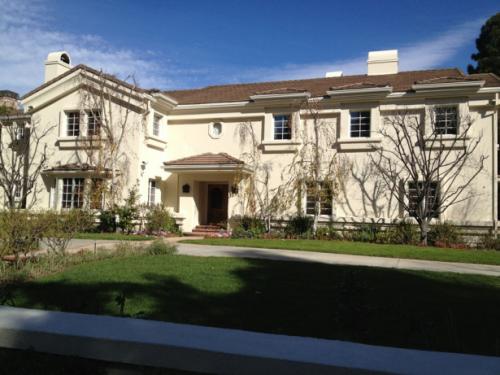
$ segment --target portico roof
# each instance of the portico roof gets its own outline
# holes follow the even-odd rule
[[[105,168],[100,169],[95,166],[85,163],[80,164],[78,163],[69,163],[65,164],[57,165],[53,167],[43,170],[43,173],[47,174],[70,173],[92,173],[96,172],[99,173],[107,174],[111,173],[111,169]]]
[[[235,172],[237,171],[250,172],[250,170],[246,164],[241,160],[234,157],[226,153],[205,153],[164,162],[165,170],[170,171],[193,171],[191,172],[200,171],[226,171]]]

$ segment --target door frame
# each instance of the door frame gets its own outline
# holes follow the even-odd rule
[[[206,202],[205,206],[206,212],[206,224],[219,224],[217,223],[210,223],[211,219],[210,214],[210,205],[211,201],[210,196],[210,191],[211,187],[223,187],[223,201],[223,205],[224,215],[222,215],[226,217],[218,222],[222,222],[226,223],[228,219],[229,193],[229,182],[206,182]]]

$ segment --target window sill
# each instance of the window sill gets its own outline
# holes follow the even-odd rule
[[[78,149],[87,148],[91,145],[88,143],[93,141],[94,145],[98,142],[103,140],[101,137],[97,136],[82,137],[78,136],[64,136],[57,139],[57,143],[60,149]]]
[[[444,136],[433,138],[429,138],[425,139],[426,144],[426,148],[431,149],[438,149],[442,148],[447,149],[462,149],[466,147],[466,143],[470,140],[470,137],[465,137],[458,135],[442,135]]]
[[[382,138],[368,137],[364,138],[360,137],[358,138],[340,138],[335,142],[339,145],[339,150],[344,151],[365,151],[374,150],[380,147],[380,143],[382,142]]]
[[[293,140],[269,140],[261,143],[262,148],[264,152],[295,152],[300,144],[301,143]]]
[[[168,142],[156,136],[152,135],[147,135],[145,139],[145,142],[148,147],[150,147],[161,150],[164,150]]]

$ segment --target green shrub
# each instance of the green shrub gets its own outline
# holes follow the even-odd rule
[[[18,257],[21,255],[25,255],[33,251],[38,250],[40,241],[46,231],[47,227],[49,223],[39,214],[34,213],[27,210],[7,210],[0,213],[0,255],[14,255]]]
[[[323,240],[338,240],[342,239],[342,237],[337,229],[332,226],[333,225],[330,225],[326,226],[321,226],[317,228],[316,235],[316,239]]]
[[[371,223],[369,224],[363,224],[355,230],[351,232],[351,238],[353,241],[368,242],[375,242],[377,235],[381,230],[378,224]]]
[[[229,224],[232,230],[231,235],[234,238],[255,238],[260,237],[266,232],[266,228],[264,222],[260,219],[256,217],[235,215],[229,219]]]
[[[457,227],[447,222],[439,222],[439,223],[432,225],[428,234],[428,240],[429,244],[439,246],[444,246],[448,247],[460,243],[461,241],[460,235]]]
[[[176,246],[166,242],[160,239],[154,241],[146,247],[146,250],[147,254],[152,255],[171,255],[175,253],[177,251]]]
[[[402,220],[397,222],[392,226],[386,230],[387,232],[385,236],[388,242],[386,243],[403,244],[413,244],[418,243],[419,239],[419,233],[415,225],[409,221],[405,220]]]
[[[48,211],[40,215],[39,220],[44,220],[47,224],[43,235],[48,247],[49,251],[55,252],[63,255],[70,241],[76,233],[86,230],[94,224],[94,220],[92,215],[82,210],[76,209],[62,212]]]
[[[98,230],[101,232],[111,233],[112,232],[116,232],[117,227],[115,213],[113,210],[102,210],[100,213],[99,217],[99,221]]]
[[[310,216],[299,215],[291,218],[288,222],[285,228],[285,233],[290,236],[300,236],[309,235],[312,233],[313,223],[313,218]]]
[[[167,209],[164,206],[159,205],[150,207],[146,215],[146,226],[145,226],[147,233],[167,232],[168,233],[179,233],[179,229],[177,225],[175,220]]]

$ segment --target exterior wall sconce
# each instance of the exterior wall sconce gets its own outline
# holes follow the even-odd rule
[[[239,190],[238,185],[234,184],[231,187],[231,193],[234,194],[238,194]]]
[[[185,193],[189,193],[190,191],[190,185],[188,184],[184,184],[182,187],[182,192]]]

